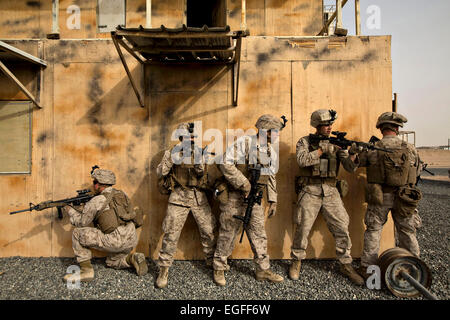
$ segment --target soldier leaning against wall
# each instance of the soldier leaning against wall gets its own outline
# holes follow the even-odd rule
[[[244,200],[250,191],[251,185],[249,181],[250,171],[249,166],[262,165],[261,175],[258,181],[258,186],[262,191],[269,204],[268,217],[272,217],[276,211],[277,195],[275,173],[272,164],[261,160],[259,155],[264,154],[269,156],[272,162],[278,163],[278,155],[272,147],[271,142],[275,141],[280,131],[284,126],[280,119],[272,115],[263,115],[255,123],[259,133],[254,136],[242,136],[226,151],[223,157],[223,164],[218,165],[224,177],[222,183],[217,184],[216,188],[221,192],[218,197],[220,204],[220,223],[219,234],[213,264],[214,272],[213,276],[215,283],[224,287],[226,283],[224,272],[230,270],[227,261],[233,250],[236,238],[242,225],[242,221],[232,217],[235,215],[244,216],[247,205]],[[267,253],[267,238],[265,228],[265,210],[262,204],[255,204],[246,231],[254,256],[256,267],[256,279],[260,281],[267,280],[273,282],[282,282],[284,278],[271,271],[269,257]],[[259,139],[263,132],[267,133],[267,142],[259,144]]]
[[[65,206],[64,210],[70,217],[70,222],[76,227],[73,232],[72,237],[73,248],[77,261],[81,266],[79,281],[90,281],[94,279],[94,270],[90,261],[92,256],[91,248],[109,253],[106,262],[107,266],[119,269],[133,267],[139,276],[147,273],[148,269],[144,253],[131,253],[138,241],[135,227],[140,227],[143,221],[141,213],[136,208],[132,209],[128,196],[122,190],[117,190],[112,187],[116,182],[116,178],[112,170],[96,169],[91,173],[94,190],[97,195],[84,205],[81,212],[71,206]],[[64,278],[65,282],[73,280],[73,274],[67,274]],[[95,227],[87,227],[93,222]]]
[[[207,266],[211,266],[215,248],[216,238],[215,234],[216,220],[209,205],[205,191],[207,187],[207,173],[201,148],[194,147],[193,123],[183,123],[178,126],[180,143],[173,148],[166,151],[161,162],[157,168],[157,174],[163,193],[170,193],[167,212],[162,225],[163,235],[162,246],[159,255],[158,263],[160,270],[155,284],[159,289],[167,286],[169,269],[173,262],[179,238],[189,212],[191,212],[198,226]],[[185,155],[187,151],[191,155]]]
[[[367,182],[366,199],[368,205],[364,220],[366,227],[364,235],[364,244],[360,267],[358,271],[363,277],[367,278],[367,267],[377,263],[382,229],[387,220],[388,214],[391,211],[399,247],[406,249],[419,258],[420,251],[416,236],[416,230],[420,223],[420,218],[416,209],[422,195],[419,189],[415,186],[417,177],[420,173],[419,157],[417,151],[413,145],[401,140],[398,136],[399,130],[407,120],[403,115],[393,112],[385,112],[379,116],[376,126],[382,133],[383,138],[375,143],[375,146],[387,149],[392,152],[387,152],[376,150],[368,150],[358,155],[359,166],[367,168]]]
[[[352,172],[357,168],[354,162],[357,153],[363,151],[354,144],[349,150],[344,150],[332,144],[327,140],[319,140],[320,137],[326,138],[330,135],[332,125],[337,117],[336,111],[321,109],[312,113],[310,123],[316,130],[315,134],[303,137],[297,142],[296,149],[297,162],[300,167],[300,175],[295,183],[298,191],[297,212],[295,217],[296,229],[291,250],[292,262],[289,271],[289,277],[293,280],[298,280],[301,266],[301,260],[305,259],[309,233],[320,211],[322,212],[328,227],[335,239],[337,259],[340,263],[340,271],[354,283],[363,286],[364,281],[351,266],[352,258],[350,254],[351,242],[348,229],[349,221],[349,216],[344,206],[337,186],[345,186],[337,179],[340,162],[347,171]]]

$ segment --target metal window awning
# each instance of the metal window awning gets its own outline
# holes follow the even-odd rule
[[[42,108],[38,101],[6,66],[3,62],[7,61],[10,62],[21,62],[25,61],[29,63],[36,64],[42,68],[47,68],[47,62],[30,54],[14,47],[0,40],[0,70],[17,85],[22,92],[39,108]]]
[[[248,31],[230,31],[230,26],[222,27],[210,27],[205,26],[201,28],[188,27],[185,25],[179,28],[167,28],[163,25],[159,28],[124,28],[119,25],[115,31],[111,32],[111,36],[137,97],[141,106],[144,107],[143,103],[125,60],[120,45],[142,64],[187,64],[191,63],[200,64],[224,64],[231,65],[233,74],[232,78],[233,98],[233,106],[237,105],[241,48],[242,38],[248,35]]]

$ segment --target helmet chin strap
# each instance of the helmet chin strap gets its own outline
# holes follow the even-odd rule
[[[380,126],[381,133],[382,132],[383,134],[383,131],[388,130],[392,131],[393,133],[394,131],[397,136],[399,133],[399,131],[398,126],[391,125],[387,124]]]

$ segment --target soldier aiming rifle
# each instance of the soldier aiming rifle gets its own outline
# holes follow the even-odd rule
[[[37,211],[41,211],[45,209],[52,208],[57,208],[58,214],[58,218],[61,219],[63,218],[62,209],[65,205],[77,206],[85,203],[92,199],[95,195],[88,189],[81,190],[77,190],[77,196],[75,197],[58,200],[55,201],[51,200],[45,201],[35,205],[31,202],[29,208],[11,212],[10,211],[10,215],[23,212],[36,210]]]

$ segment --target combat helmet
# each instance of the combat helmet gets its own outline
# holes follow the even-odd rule
[[[261,116],[260,116],[257,121],[255,125],[258,130],[282,130],[285,126],[286,121],[287,121],[284,116],[282,117],[283,121],[283,122],[278,118],[277,117],[270,114],[265,114]]]
[[[181,140],[181,137],[196,137],[196,135],[194,135],[194,123],[192,122],[188,122],[190,123],[183,123],[179,124],[176,130],[178,131],[178,134]]]
[[[407,118],[400,114],[395,112],[387,112],[383,113],[379,116],[377,121],[376,128],[381,129],[382,124],[383,125],[387,125],[388,124],[396,126],[403,127],[403,123],[407,123]]]
[[[113,185],[116,183],[116,179],[115,175],[112,171],[104,169],[99,169],[99,168],[94,170],[91,174],[91,178],[97,181],[102,184],[109,185]]]
[[[320,109],[315,111],[311,114],[310,125],[315,128],[316,128],[322,125],[330,125],[334,123],[334,122],[337,118],[337,112],[334,110]]]

